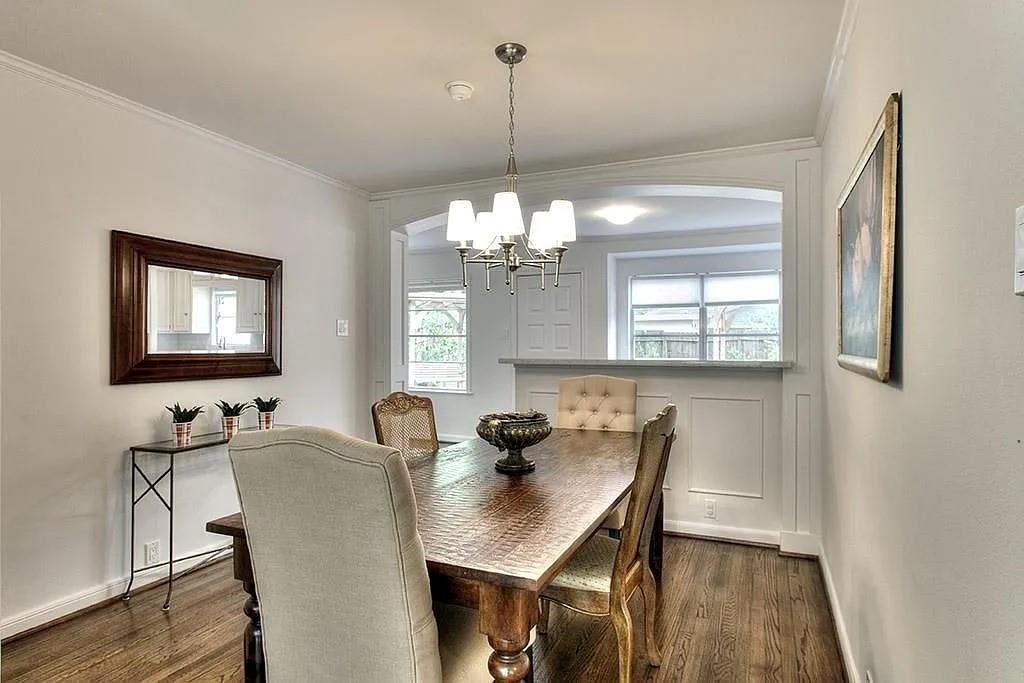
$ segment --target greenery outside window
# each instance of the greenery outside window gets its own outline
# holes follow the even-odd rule
[[[468,368],[468,317],[466,291],[460,284],[444,285],[431,284],[410,287],[408,295],[408,389],[469,392]]]
[[[778,271],[763,272],[695,274],[633,277],[630,281],[630,329],[632,357],[636,359],[658,359],[732,361],[779,360],[781,347],[780,326],[780,275]]]

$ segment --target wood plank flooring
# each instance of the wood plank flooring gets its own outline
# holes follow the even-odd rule
[[[812,560],[781,556],[773,549],[667,536],[665,544],[665,570],[657,633],[664,660],[660,668],[648,667],[639,646],[634,668],[636,682],[775,681],[843,682],[842,666],[818,565]],[[171,612],[160,612],[163,590],[150,590],[137,595],[129,605],[116,603],[2,646],[1,680],[15,682],[84,681],[242,681],[243,592],[231,574],[231,562],[222,562],[184,577],[176,586]],[[610,620],[587,617],[553,606],[548,635],[539,637],[535,649],[537,682],[616,681],[618,664],[614,634]],[[631,604],[638,643],[643,644],[639,594]]]

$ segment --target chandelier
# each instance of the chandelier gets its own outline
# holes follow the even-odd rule
[[[492,210],[475,213],[471,201],[460,199],[452,201],[449,206],[446,239],[456,243],[462,266],[463,286],[467,288],[469,264],[483,265],[487,292],[491,290],[491,269],[502,268],[509,293],[514,295],[516,290],[516,272],[525,266],[540,272],[540,289],[544,290],[548,264],[553,265],[553,285],[558,287],[561,262],[567,249],[565,245],[576,240],[576,232],[573,204],[567,200],[554,200],[547,211],[532,212],[528,237],[517,192],[518,176],[515,155],[515,130],[514,67],[526,57],[526,47],[517,43],[504,43],[495,48],[495,56],[509,68],[509,93],[508,156],[505,173],[506,189],[494,195]]]

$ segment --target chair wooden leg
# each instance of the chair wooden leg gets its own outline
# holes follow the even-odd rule
[[[657,646],[655,629],[657,604],[657,585],[653,574],[650,568],[645,566],[641,588],[643,600],[645,627],[645,640],[648,660],[651,666],[659,667],[661,663],[661,655]]]
[[[548,631],[548,627],[550,606],[550,602],[540,597],[539,602],[539,610],[537,628],[538,634],[545,635]]]
[[[618,648],[619,672],[619,683],[631,683],[631,668],[633,656],[633,635],[631,618],[627,601],[624,596],[616,599],[613,594],[611,610],[611,617],[616,632]]]

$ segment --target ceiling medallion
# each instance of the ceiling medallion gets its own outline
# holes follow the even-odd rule
[[[506,189],[494,195],[492,210],[475,213],[470,200],[457,199],[451,202],[448,213],[446,239],[458,243],[456,249],[460,255],[464,287],[468,286],[468,271],[470,263],[484,266],[486,290],[490,291],[490,271],[494,268],[503,268],[509,293],[515,295],[517,271],[524,266],[540,272],[540,289],[544,290],[547,264],[553,264],[553,285],[558,287],[561,262],[569,244],[577,239],[573,203],[562,199],[552,201],[548,210],[532,212],[528,237],[517,192],[518,176],[515,155],[515,130],[514,69],[526,56],[527,49],[519,43],[503,43],[495,48],[495,56],[509,68],[509,91],[508,156],[505,173]]]

